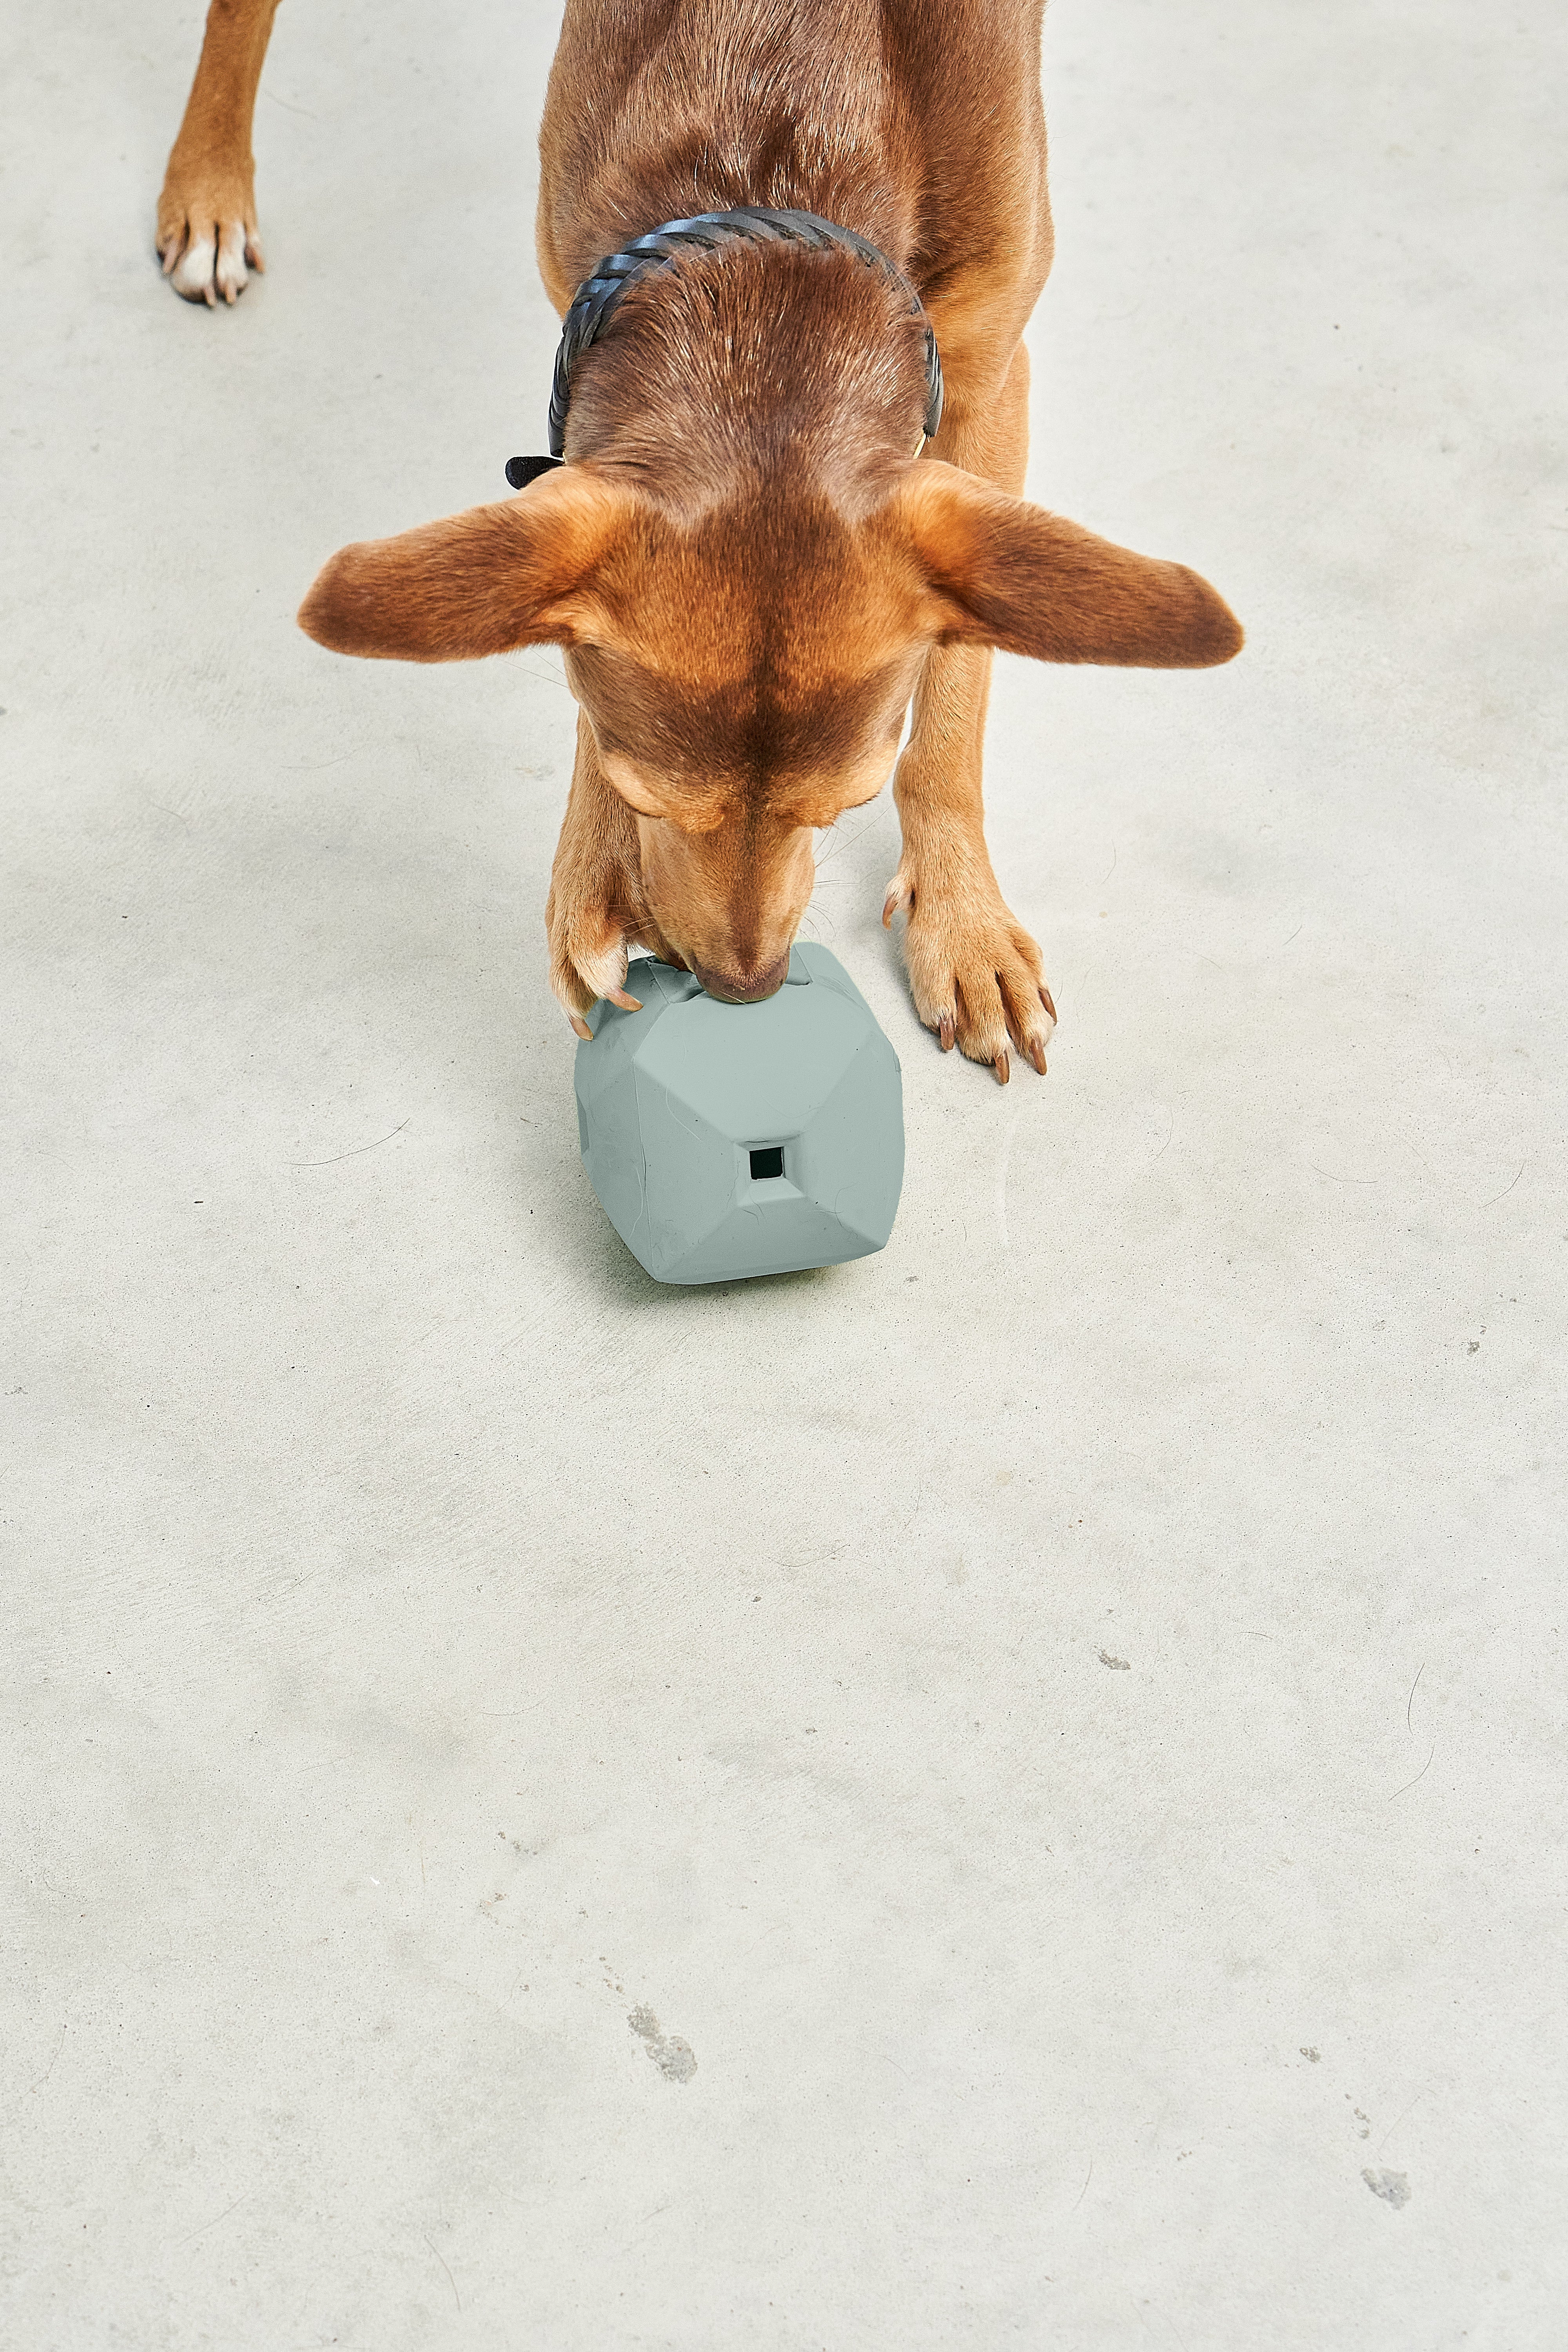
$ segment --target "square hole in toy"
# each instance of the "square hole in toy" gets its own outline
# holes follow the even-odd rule
[[[752,1180],[781,1178],[784,1173],[783,1147],[760,1147],[752,1149],[749,1153],[750,1171]]]

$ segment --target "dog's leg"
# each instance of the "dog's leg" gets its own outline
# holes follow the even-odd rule
[[[902,943],[916,1010],[947,1051],[955,1042],[970,1058],[991,1064],[1002,1084],[1010,1075],[1009,1042],[1042,1073],[1055,1018],[1038,947],[1007,908],[993,872],[984,835],[982,778],[983,744],[993,656],[988,648],[957,646],[932,650],[915,698],[910,740],[899,763],[893,788],[903,830],[900,865],[888,889],[883,923],[901,908],[909,917]],[[1028,360],[1019,341],[994,401],[968,410],[955,402],[931,454],[988,478],[1016,496],[1021,491],[1026,459]]]
[[[181,296],[213,306],[218,295],[230,304],[247,283],[247,267],[264,270],[255,208],[251,142],[254,106],[278,0],[211,0],[200,59],[178,136],[170,156],[157,214],[157,245],[165,275]]]
[[[593,734],[585,718],[580,715],[573,783],[555,855],[546,909],[552,987],[580,1036],[590,1034],[583,1016],[600,996],[630,1008],[637,1003],[624,990],[629,945],[645,945],[666,961],[675,960],[650,920],[642,892],[639,841],[636,815],[603,775]]]

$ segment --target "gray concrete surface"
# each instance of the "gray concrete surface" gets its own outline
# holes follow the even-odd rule
[[[534,131],[554,27],[547,9],[286,6],[258,121],[268,275],[229,316],[179,307],[149,260],[153,203],[197,42],[192,5],[9,12],[5,166],[5,2320],[16,2347],[912,2347],[1531,2352],[1563,2342],[1563,904],[1561,386],[1563,12],[1412,0],[1060,2],[1047,37],[1060,262],[1036,323],[1036,492],[1110,534],[1201,566],[1250,625],[1246,659],[1205,677],[1002,670],[992,728],[991,839],[1009,897],[1043,939],[1062,1017],[1049,1078],[999,1088],[918,1031],[877,918],[896,832],[885,798],[831,847],[812,920],[870,997],[903,1057],[910,1147],[903,1213],[885,1255],[826,1274],[688,1295],[644,1280],[594,1203],[576,1160],[569,1033],[547,993],[541,916],[573,713],[552,656],[437,672],[334,661],[292,629],[296,600],[331,548],[499,493],[504,457],[539,444],[552,332],[530,253]]]

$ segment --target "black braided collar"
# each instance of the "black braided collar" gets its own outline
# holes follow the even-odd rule
[[[565,317],[555,364],[549,414],[550,457],[513,457],[506,467],[507,480],[519,490],[539,474],[562,462],[573,370],[581,353],[597,339],[627,288],[656,270],[670,266],[688,248],[715,251],[740,241],[796,243],[816,250],[835,245],[881,271],[908,297],[911,314],[921,320],[925,334],[927,393],[924,431],[929,438],[939,430],[943,403],[942,372],[934,331],[913,286],[884,253],[858,233],[808,212],[749,206],[669,221],[601,262],[578,288]]]

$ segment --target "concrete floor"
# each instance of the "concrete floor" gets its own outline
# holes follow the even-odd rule
[[[811,919],[869,995],[904,1060],[910,1175],[888,1252],[831,1274],[675,1294],[644,1280],[591,1200],[576,1158],[569,1033],[547,992],[541,915],[574,715],[553,655],[436,671],[335,661],[294,631],[295,603],[332,548],[501,493],[504,458],[540,445],[553,330],[531,264],[532,140],[554,28],[547,8],[285,7],[257,125],[268,275],[229,316],[179,306],[148,258],[153,199],[198,40],[192,5],[62,5],[10,19],[5,227],[5,2103],[7,2347],[1061,2347],[1061,2352],[1533,2352],[1568,2339],[1563,2111],[1563,908],[1561,347],[1542,284],[1562,241],[1563,10],[1547,0],[1489,15],[1452,0],[1059,1],[1046,55],[1061,258],[1035,327],[1037,494],[1113,536],[1203,568],[1250,625],[1239,665],[1194,677],[1001,667],[991,738],[991,842],[1011,902],[1042,939],[1062,1018],[1049,1077],[999,1088],[919,1031],[877,916],[897,836],[887,799],[845,825]]]

